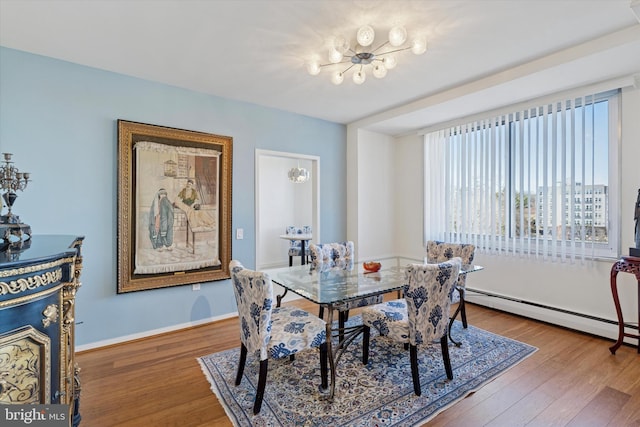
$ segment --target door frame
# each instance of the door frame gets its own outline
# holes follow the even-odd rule
[[[308,155],[298,153],[274,151],[270,150],[255,149],[255,190],[255,250],[256,270],[272,267],[264,265],[259,253],[261,234],[260,201],[262,192],[267,191],[274,191],[274,187],[265,182],[261,178],[261,164],[260,160],[264,157],[269,157],[284,158],[294,160],[311,161],[310,179],[312,207],[312,223],[314,240],[319,241],[320,229],[320,156]]]

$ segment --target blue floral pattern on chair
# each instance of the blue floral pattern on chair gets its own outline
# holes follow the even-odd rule
[[[267,274],[246,269],[237,260],[231,260],[230,265],[231,277],[237,304],[241,333],[241,354],[236,381],[236,385],[240,384],[247,353],[258,354],[261,362],[260,375],[254,408],[254,413],[259,413],[266,382],[266,374],[269,358],[275,359],[291,356],[300,351],[311,348],[320,348],[322,384],[323,388],[327,388],[326,322],[314,315],[295,307],[275,307],[273,303],[273,287],[271,279]]]
[[[367,365],[370,334],[370,329],[374,328],[381,335],[398,342],[409,344],[415,395],[421,394],[417,363],[417,346],[440,339],[447,378],[452,379],[453,375],[448,352],[448,315],[451,303],[450,294],[451,289],[458,278],[462,263],[461,258],[457,257],[446,262],[435,264],[409,264],[405,272],[404,299],[394,300],[364,308],[362,314],[364,328],[363,343],[363,363]]]

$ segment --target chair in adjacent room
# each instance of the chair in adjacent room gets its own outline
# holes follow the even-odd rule
[[[455,257],[460,257],[464,265],[473,263],[475,248],[474,244],[451,243],[436,241],[427,241],[427,263],[438,263],[446,261]],[[466,312],[465,298],[466,282],[466,274],[460,274],[457,281],[454,285],[451,294],[452,303],[459,303],[454,314],[451,318],[451,325],[459,312],[460,313],[462,322],[464,328],[468,327]]]
[[[354,243],[351,241],[320,244],[310,244],[309,249],[311,261],[311,268],[321,273],[333,269],[352,270],[354,267]],[[364,297],[360,299],[348,301],[335,308],[339,311],[339,329],[343,330],[349,314],[349,310],[352,309],[379,303],[383,301],[383,295],[378,295],[371,297]],[[319,310],[319,317],[323,319],[324,307],[321,306]]]
[[[266,383],[269,359],[277,359],[287,357],[293,358],[294,354],[305,349],[319,348],[320,359],[321,385],[323,389],[328,387],[328,358],[326,338],[326,322],[312,314],[294,307],[274,307],[272,281],[267,274],[247,269],[238,260],[231,260],[230,265],[231,276],[238,309],[241,333],[241,347],[239,364],[235,384],[240,385],[248,352],[259,357],[260,362],[259,375],[253,409],[253,414],[258,414],[261,408]]]
[[[305,251],[305,262],[307,262],[309,257],[309,241],[292,240],[291,239],[288,252],[290,268],[293,264],[293,257],[302,256],[302,245],[304,245]],[[312,235],[312,227],[310,226],[297,227],[293,226],[287,226],[285,233],[288,235],[297,234],[305,234]]]
[[[454,258],[449,261],[437,264],[409,264],[405,272],[404,298],[390,301],[364,308],[362,314],[364,328],[362,364],[368,364],[371,328],[377,330],[380,335],[409,346],[411,369],[415,395],[421,396],[421,391],[417,353],[417,346],[425,344],[430,344],[436,340],[440,341],[445,371],[448,379],[453,379],[453,372],[449,356],[448,341],[448,314],[451,302],[450,291],[458,277],[462,263],[460,258]]]

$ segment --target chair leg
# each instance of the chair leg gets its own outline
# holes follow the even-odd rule
[[[363,324],[362,352],[363,350],[362,357],[362,363],[365,365],[369,364],[368,363],[369,350],[370,334],[370,327]]]
[[[462,323],[465,330],[468,326],[466,314],[465,293],[465,292],[464,288],[458,288],[458,290],[460,297],[460,311]]]
[[[260,411],[264,395],[264,392],[266,384],[268,365],[268,359],[260,361],[260,366],[258,384],[253,410],[254,415],[258,414]]]
[[[246,361],[247,353],[247,349],[245,345],[241,343],[240,358],[237,373],[235,385],[240,385],[245,365]]]
[[[322,389],[326,389],[328,386],[328,347],[326,342],[321,344],[319,350],[320,348],[320,359],[321,381],[321,385]]]
[[[449,380],[453,379],[453,375],[452,368],[450,360],[447,333],[441,339],[441,346],[444,364],[447,377]]]
[[[417,353],[417,346],[413,345],[410,345],[410,361],[411,365],[412,377],[414,388],[414,392],[417,396],[421,396],[421,388],[419,375]]]
[[[344,339],[344,331],[346,320],[345,320],[348,314],[348,312],[344,311],[339,311],[339,321],[338,319],[339,324],[338,335],[339,339],[339,343],[343,341]]]

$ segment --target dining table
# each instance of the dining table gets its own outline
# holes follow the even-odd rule
[[[285,234],[278,236],[282,239],[293,241],[301,241],[300,247],[301,265],[306,264],[306,247],[308,246],[308,242],[313,238],[312,234],[303,234],[292,233],[288,234]]]
[[[418,263],[426,263],[426,259],[417,259],[405,257],[390,257],[376,260],[382,267],[376,272],[365,271],[361,262],[351,264],[344,268],[333,268],[317,269],[310,264],[288,267],[273,268],[262,270],[270,277],[272,282],[284,288],[285,292],[290,291],[326,309],[327,314],[326,330],[330,376],[330,391],[324,398],[332,402],[335,394],[336,367],[343,352],[363,331],[363,325],[347,326],[341,329],[334,322],[334,312],[346,303],[350,301],[401,290],[405,283],[405,272],[407,264]],[[463,265],[460,275],[483,269],[477,265]],[[278,307],[283,296],[279,296],[277,302]]]

